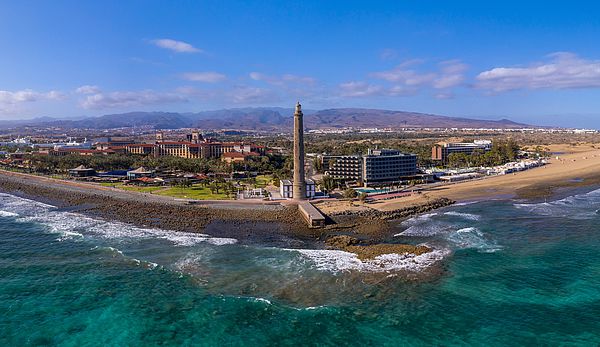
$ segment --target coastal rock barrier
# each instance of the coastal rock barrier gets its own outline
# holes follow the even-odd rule
[[[331,224],[322,229],[309,228],[296,206],[240,206],[233,204],[201,205],[191,205],[150,195],[122,191],[91,188],[85,185],[76,186],[64,184],[58,181],[25,175],[8,175],[0,172],[0,191],[44,202],[65,210],[133,224],[138,226],[188,232],[204,232],[207,227],[213,236],[255,239],[261,235],[269,239],[271,234],[285,234],[294,238],[312,242],[323,239],[333,233],[350,230],[354,233],[374,240],[388,234],[389,226],[387,221],[408,217],[452,204],[454,201],[447,199],[436,199],[421,205],[390,211],[367,210],[358,212],[345,211],[332,214]]]
[[[456,201],[446,198],[438,198],[422,204],[389,211],[382,211],[374,209],[356,211],[356,210],[337,211],[327,215],[331,217],[338,216],[352,216],[370,219],[390,220],[401,219],[427,212],[440,208],[452,205]]]
[[[201,232],[213,222],[226,222],[227,226],[218,231],[221,237],[234,237],[256,229],[251,227],[261,223],[272,223],[271,229],[277,229],[297,235],[313,238],[320,234],[309,229],[296,207],[268,206],[261,205],[246,207],[226,204],[213,206],[201,205],[186,205],[181,202],[170,201],[145,194],[93,189],[84,186],[78,187],[69,186],[56,181],[41,180],[36,177],[14,176],[0,174],[0,191],[9,193],[50,204],[66,211],[82,213],[110,220],[116,220],[136,225],[140,227],[160,228],[177,231],[194,232]]]
[[[362,261],[375,259],[377,257],[386,254],[399,254],[408,253],[416,255],[421,255],[432,251],[432,249],[426,246],[422,245],[394,244],[385,243],[361,245],[359,239],[346,235],[337,235],[329,238],[324,242],[328,248],[341,250],[356,254],[358,258]]]

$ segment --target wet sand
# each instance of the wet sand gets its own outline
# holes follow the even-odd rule
[[[561,153],[553,155],[548,164],[544,166],[512,174],[490,177],[473,181],[468,181],[433,187],[424,189],[421,199],[432,199],[444,197],[460,202],[478,200],[521,198],[526,199],[535,199],[550,198],[561,189],[577,188],[596,185],[600,185],[600,145],[595,148],[592,144],[573,145],[549,145],[550,152]],[[415,203],[409,197],[387,201],[373,206],[374,208],[386,210],[395,209],[410,203]]]

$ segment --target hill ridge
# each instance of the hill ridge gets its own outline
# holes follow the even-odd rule
[[[277,130],[291,129],[293,109],[274,107],[248,107],[184,113],[156,111],[145,112],[139,111],[104,115],[95,117],[87,117],[78,119],[52,120],[47,117],[42,117],[30,120],[0,122],[0,126],[57,126],[67,128],[79,128],[102,129],[145,126],[161,129],[191,128],[210,129]],[[366,108],[331,108],[320,110],[305,110],[305,126],[312,129],[325,128],[507,128],[531,127],[531,125],[515,122],[505,118],[498,120],[486,120],[463,117],[452,117],[426,113]]]

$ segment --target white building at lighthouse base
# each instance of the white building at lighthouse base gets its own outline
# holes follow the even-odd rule
[[[283,180],[280,180],[280,187],[279,185],[280,194],[282,198],[291,199],[293,198],[293,184],[291,180],[287,179]],[[315,197],[316,192],[316,188],[315,183],[312,179],[306,179],[306,198],[310,199]]]

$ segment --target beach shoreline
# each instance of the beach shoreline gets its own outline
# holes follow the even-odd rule
[[[422,249],[415,245],[399,244],[393,240],[393,226],[390,219],[399,217],[406,218],[440,207],[435,202],[414,208],[401,209],[400,212],[387,212],[376,215],[366,214],[333,216],[331,223],[324,228],[309,228],[296,206],[275,204],[238,204],[234,201],[212,205],[204,204],[187,204],[182,201],[135,192],[129,192],[78,182],[66,181],[26,174],[0,171],[0,192],[5,193],[55,206],[60,211],[71,212],[108,221],[123,222],[137,227],[167,230],[173,232],[188,232],[205,234],[212,237],[236,239],[243,244],[252,244],[264,247],[347,250],[357,255],[370,254],[372,258],[376,256],[391,253],[410,253],[416,255]],[[360,240],[353,248],[337,247],[327,242],[328,238],[349,234]]]
[[[464,181],[432,187],[425,185],[416,188],[421,188],[420,200],[443,198],[448,198],[460,203],[464,202],[518,199],[529,201],[541,201],[554,199],[574,191],[600,186],[600,147],[593,144],[557,144],[547,146],[551,153],[559,153],[548,159],[546,165],[515,173],[482,178],[475,180]],[[385,201],[372,206],[381,210],[394,210],[404,205],[411,197]]]
[[[40,176],[0,170],[0,191],[49,204],[61,209],[107,220],[119,221],[141,227],[186,232],[204,233],[216,237],[229,237],[260,244],[266,241],[277,245],[280,239],[293,239],[292,247],[327,248],[327,239],[341,235],[350,235],[357,238],[362,245],[379,247],[393,241],[394,226],[399,221],[451,205],[455,202],[518,199],[529,201],[550,199],[576,191],[589,190],[600,185],[600,150],[587,146],[572,146],[573,152],[564,154],[559,160],[555,158],[546,166],[511,175],[498,176],[470,182],[464,182],[428,190],[408,197],[372,204],[365,204],[348,201],[318,201],[314,204],[329,217],[330,223],[324,228],[317,229],[309,228],[295,205],[258,201],[202,201],[192,204],[180,199],[129,191],[82,182],[61,180]],[[398,245],[404,251],[406,245]],[[565,161],[570,162],[567,169]]]

